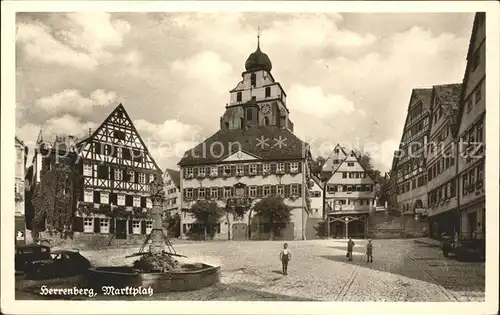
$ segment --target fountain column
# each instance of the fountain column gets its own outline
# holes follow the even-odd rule
[[[151,213],[153,221],[153,228],[151,234],[151,240],[150,253],[161,253],[164,248],[165,244],[165,240],[163,238],[162,214],[163,196],[151,196],[153,208]]]

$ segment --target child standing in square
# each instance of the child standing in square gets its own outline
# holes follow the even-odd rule
[[[280,253],[280,259],[282,263],[282,271],[283,275],[287,275],[287,269],[288,263],[291,259],[291,254],[289,249],[288,248],[288,244],[286,243],[284,243],[283,248]]]
[[[373,246],[372,241],[373,240],[369,239],[367,244],[366,247],[367,262],[372,263],[373,263]]]

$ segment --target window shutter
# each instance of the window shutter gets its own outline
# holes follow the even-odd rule
[[[198,197],[199,188],[194,188],[193,191],[193,197],[196,201]]]
[[[302,197],[302,184],[298,184],[297,187],[298,185],[298,196]]]
[[[218,168],[218,176],[223,176],[223,167],[222,166],[218,166],[217,170]]]
[[[100,192],[98,191],[94,191],[93,194],[93,202],[96,203],[100,203]]]
[[[210,176],[211,174],[210,175],[211,169],[211,167],[207,167],[209,166],[205,167],[205,172],[206,176]]]
[[[115,174],[114,169],[113,167],[109,167],[109,178],[110,180],[114,180],[115,179],[114,176]]]
[[[224,193],[223,195],[224,189],[222,187],[218,187],[220,188],[217,188],[218,192],[218,199],[222,199],[224,195]]]
[[[245,189],[245,197],[248,197],[249,195],[249,186],[246,186]]]
[[[146,208],[146,197],[141,197],[140,202],[140,206],[144,208],[145,206]]]
[[[115,232],[115,220],[114,218],[110,218],[110,234],[114,234]]]
[[[277,166],[276,163],[271,163],[270,167],[270,171],[272,174],[276,173]]]
[[[128,234],[133,234],[133,230],[132,219],[129,219],[128,222]]]
[[[116,193],[111,193],[110,192],[109,197],[110,204],[117,205],[117,197]]]
[[[261,164],[257,164],[257,174],[260,175],[262,174],[263,169],[263,165]]]
[[[96,233],[100,233],[100,218],[94,218],[94,232]]]
[[[138,172],[134,172],[134,183],[138,183],[139,173]]]
[[[231,176],[235,176],[236,174],[236,165],[232,165],[230,166],[231,172]]]
[[[131,195],[126,195],[125,198],[125,205],[128,206],[132,206],[133,204],[133,196]]]
[[[284,185],[284,194],[285,196],[283,197],[288,198],[290,195],[291,188],[290,185]]]
[[[285,173],[290,173],[290,162],[285,162],[284,164],[285,168],[285,170],[284,168]]]
[[[273,195],[273,196],[277,194],[277,187],[276,185],[272,185],[270,191],[271,189],[271,195]]]
[[[195,167],[193,169],[193,176],[196,177],[198,176],[198,169],[199,168]]]
[[[244,174],[247,175],[249,174],[249,165],[247,164],[246,163],[243,167]]]
[[[302,163],[303,165],[302,161],[299,161],[298,164],[298,172],[301,173],[302,171]]]
[[[146,234],[146,223],[143,219],[141,222],[141,234]]]
[[[74,217],[73,222],[72,230],[76,232],[83,232],[83,218],[81,217]]]

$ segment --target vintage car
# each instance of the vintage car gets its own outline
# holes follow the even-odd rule
[[[74,276],[84,274],[91,266],[90,261],[81,255],[79,252],[66,250],[55,250],[50,253],[51,257],[51,261],[37,261],[32,263],[25,271],[26,277],[32,279],[44,279]]]
[[[444,257],[448,257],[452,253],[458,261],[477,260],[485,260],[485,242],[484,238],[470,235],[457,235],[453,237],[447,234],[443,234],[441,238],[441,246]]]
[[[24,272],[28,269],[30,269],[33,263],[51,263],[52,259],[50,248],[51,247],[43,245],[35,244],[25,244],[23,245],[19,245],[15,247],[15,270],[18,272]]]

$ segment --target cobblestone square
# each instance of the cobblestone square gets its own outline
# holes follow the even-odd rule
[[[262,241],[258,242],[183,242],[174,245],[178,253],[188,256],[187,260],[202,261],[221,266],[221,283],[201,290],[189,292],[173,292],[166,294],[156,294],[151,297],[143,297],[139,299],[164,300],[216,300],[237,301],[260,300],[299,301],[404,301],[415,302],[462,301],[484,301],[485,275],[484,263],[470,262],[459,262],[451,258],[444,258],[436,245],[406,238],[406,240],[374,240],[374,263],[367,263],[364,256],[366,240],[354,240],[356,244],[352,261],[346,261],[346,240],[318,240],[289,242],[292,258],[288,268],[289,276],[282,276],[279,252],[283,242]],[[131,263],[124,258],[128,254],[135,252],[137,248],[84,251],[80,252],[98,266],[107,264],[116,265]],[[96,299],[110,298],[98,295]],[[117,297],[117,299],[129,299],[129,297]]]

